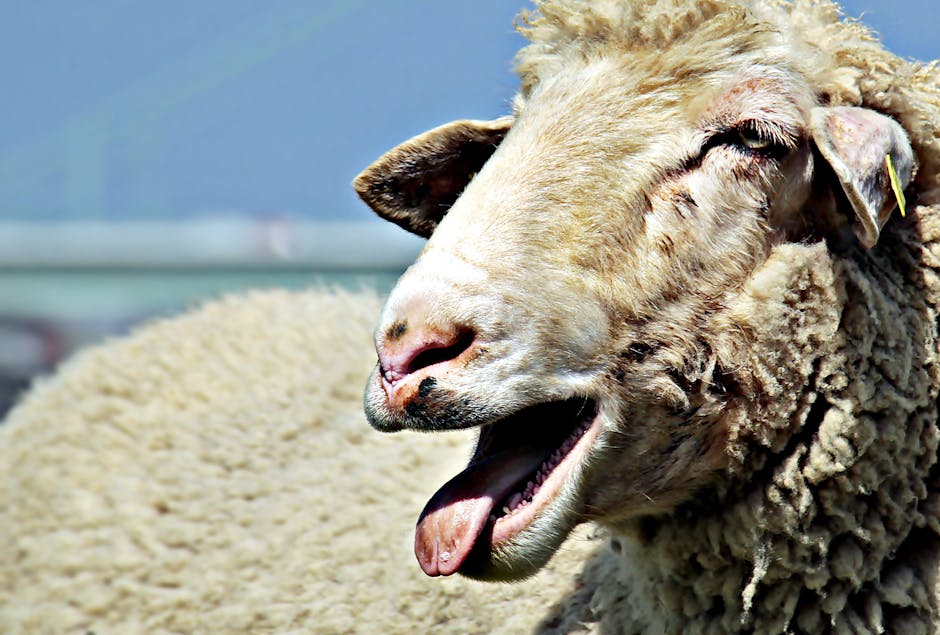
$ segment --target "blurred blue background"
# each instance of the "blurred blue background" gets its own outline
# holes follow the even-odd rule
[[[418,250],[421,242],[379,221],[356,199],[349,184],[358,171],[395,144],[430,127],[455,118],[492,118],[508,112],[517,81],[511,70],[513,53],[524,43],[511,26],[522,0],[359,0],[185,1],[97,0],[90,2],[0,0],[0,277],[0,412],[31,375],[47,371],[68,351],[150,317],[174,312],[203,298],[250,286],[303,286],[318,282],[388,288]],[[935,0],[844,1],[845,11],[879,30],[888,47],[905,57],[937,58]]]
[[[433,123],[463,116],[491,117],[506,112],[515,84],[509,62],[520,41],[511,28],[516,5],[505,0],[437,1],[294,0],[209,2],[109,0],[71,2],[40,0],[8,4],[1,19],[0,74],[4,79],[0,141],[0,196],[6,217],[27,220],[164,220],[224,215],[275,216],[329,220],[369,221],[367,210],[357,204],[348,182],[359,170],[393,144]]]

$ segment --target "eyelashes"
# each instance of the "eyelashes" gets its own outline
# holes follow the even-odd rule
[[[703,157],[712,149],[718,147],[729,147],[741,153],[751,156],[779,159],[798,146],[798,135],[776,125],[756,120],[745,120],[734,125],[717,128],[710,131],[700,150],[699,156]]]
[[[752,126],[747,126],[736,129],[736,144],[753,151],[760,152],[767,152],[775,147],[775,140],[762,133]]]

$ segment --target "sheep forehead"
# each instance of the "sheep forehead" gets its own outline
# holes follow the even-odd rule
[[[623,73],[607,60],[598,60],[570,68],[545,83],[531,99],[500,148],[460,198],[432,238],[431,244],[444,247],[445,241],[477,263],[493,261],[493,249],[510,253],[523,251],[558,255],[560,266],[595,236],[618,224],[617,233],[625,231],[631,219],[609,212],[612,204],[625,213],[637,207],[634,197],[648,191],[662,171],[678,166],[687,157],[675,145],[689,146],[694,128],[684,105],[685,89],[667,86],[654,90],[637,90],[640,75]],[[467,234],[481,237],[480,245],[470,244]],[[486,231],[465,232],[467,222]],[[447,228],[460,224],[461,229],[455,232]],[[500,235],[500,241],[490,242],[493,235]]]
[[[788,70],[731,58],[726,67],[706,74],[690,74],[675,80],[661,78],[657,72],[622,60],[601,58],[573,65],[550,78],[535,91],[518,114],[518,122],[493,161],[493,171],[499,171],[502,182],[524,183],[526,187],[477,189],[471,186],[466,200],[457,202],[479,209],[509,209],[515,214],[549,215],[555,221],[560,208],[574,207],[599,213],[611,200],[638,201],[670,173],[680,169],[695,155],[708,135],[751,121],[792,142],[801,136],[805,115],[816,101],[804,78]],[[502,200],[485,201],[478,198],[496,192]],[[583,223],[583,212],[575,219]]]
[[[786,37],[777,28],[755,17],[736,2],[704,2],[689,10],[694,17],[684,21],[671,14],[679,12],[675,2],[563,3],[564,7],[583,21],[549,44],[534,37],[534,43],[520,53],[519,68],[524,84],[515,104],[517,118],[537,105],[561,121],[578,120],[581,128],[603,136],[604,131],[617,135],[615,120],[631,124],[637,137],[644,134],[643,123],[655,131],[666,120],[674,132],[678,123],[700,124],[700,116],[707,108],[717,120],[727,120],[735,116],[756,121],[781,115],[795,122],[814,100],[806,67],[814,57]],[[647,25],[663,21],[680,23],[673,34],[647,41],[623,23],[631,20]],[[592,78],[596,79],[594,92],[574,90],[572,85]],[[544,128],[551,134],[562,127],[550,124]],[[542,2],[539,7],[546,13],[553,2]],[[759,106],[747,114],[748,99]],[[650,9],[654,5],[667,10],[658,14]],[[645,122],[638,118],[645,112],[651,115]],[[541,58],[548,58],[544,68],[539,68]],[[639,6],[645,13],[631,16]],[[723,93],[722,99],[714,103],[716,94]],[[538,52],[547,46],[548,54]]]
[[[756,65],[746,69],[720,90],[717,95],[707,95],[698,124],[700,129],[706,130],[716,126],[723,127],[734,126],[745,122],[772,123],[782,127],[793,136],[799,134],[798,126],[805,122],[808,111],[816,102],[812,91],[803,78],[793,73],[762,65]]]
[[[600,159],[617,160],[629,155],[636,164],[662,137],[675,135],[688,128],[691,119],[686,103],[690,96],[701,91],[704,82],[643,84],[651,77],[633,70],[621,68],[610,60],[598,60],[584,65],[571,67],[548,80],[533,96],[525,110],[521,112],[514,136],[525,137],[524,144],[529,148],[544,148],[547,161],[561,151],[565,156],[565,168],[570,169],[570,160],[593,161]],[[519,144],[511,141],[507,146],[513,148]]]

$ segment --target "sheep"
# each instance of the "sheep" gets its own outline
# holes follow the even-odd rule
[[[576,589],[544,628],[612,633],[940,632],[940,484],[937,477],[938,309],[940,297],[940,66],[897,59],[828,0],[698,0],[541,0],[520,26],[530,41],[516,59],[522,82],[511,115],[494,121],[459,121],[436,128],[390,151],[356,178],[355,189],[380,216],[430,240],[387,299],[374,337],[379,360],[366,386],[366,412],[372,426],[384,432],[479,430],[468,466],[441,487],[420,512],[413,550],[425,574],[508,581],[525,579],[546,564],[574,528],[591,521],[610,531],[610,549],[585,565]]]
[[[410,632],[928,632],[937,630],[936,342],[938,198],[937,68],[899,60],[883,51],[860,24],[841,21],[829,2],[764,3],[546,0],[522,24],[532,42],[518,57],[523,86],[510,118],[447,125],[395,149],[356,180],[361,194],[384,218],[432,239],[382,310],[377,336],[380,362],[368,383],[367,414],[377,428],[455,429],[509,418],[480,432],[471,468],[433,496],[418,525],[418,562],[432,573],[463,572],[443,580],[421,579],[402,542],[424,495],[422,484],[451,474],[472,431],[390,437],[369,433],[356,391],[375,358],[366,341],[380,304],[375,295],[272,292],[229,298],[84,352],[34,387],[0,427],[0,630],[5,633]],[[500,485],[494,466],[520,473],[534,457],[522,446],[556,456],[527,491],[473,498],[473,485]],[[873,134],[859,149],[885,144],[909,203],[900,217],[881,156],[854,156],[836,132],[851,124]],[[446,555],[433,538],[474,537]],[[726,117],[754,104],[746,121],[728,124]],[[483,528],[461,527],[458,504]],[[468,579],[526,577],[508,586]],[[598,532],[583,520],[595,520],[610,542],[598,549]],[[611,81],[629,88],[611,101]],[[866,158],[873,173],[857,179]]]
[[[454,633],[518,633],[531,629],[548,607],[575,589],[572,573],[601,543],[591,530],[581,533],[548,571],[527,584],[493,589],[462,579],[440,589],[413,567],[402,538],[414,524],[413,511],[430,485],[463,456],[468,438],[436,436],[394,440],[372,433],[361,410],[361,388],[374,358],[369,336],[381,303],[377,293],[265,291],[227,297],[81,352],[48,378],[39,382],[0,426],[0,632],[9,635],[148,633],[428,633],[441,626]]]

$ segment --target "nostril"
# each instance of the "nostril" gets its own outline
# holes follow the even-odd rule
[[[416,354],[405,367],[405,374],[410,374],[430,366],[457,358],[472,345],[475,336],[470,330],[459,333],[453,344],[443,345],[439,343],[431,343],[425,348]]]
[[[457,331],[450,335],[412,329],[410,335],[415,338],[409,343],[408,341],[389,342],[379,347],[379,360],[382,374],[385,380],[393,385],[416,372],[434,365],[456,359],[471,347],[475,339],[475,333],[468,329]]]

